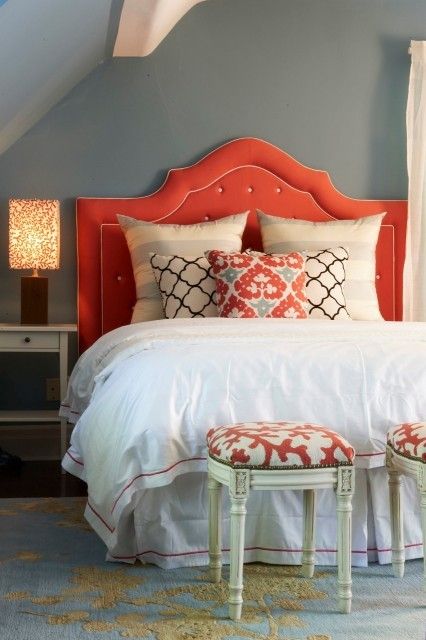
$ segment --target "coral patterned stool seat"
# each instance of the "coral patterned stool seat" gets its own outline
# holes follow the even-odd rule
[[[421,495],[421,515],[423,538],[423,546],[425,546],[426,538],[426,422],[419,422],[415,423],[405,423],[396,426],[387,433],[386,464],[389,477],[389,489],[392,543],[392,563],[395,576],[402,577],[404,573],[405,553],[403,535],[403,521],[400,489],[401,485],[401,474],[411,476],[417,481],[417,485]],[[426,561],[424,561],[424,584],[426,587]]]
[[[246,502],[250,490],[303,489],[304,536],[302,559],[302,572],[305,577],[312,577],[314,570],[315,542],[315,489],[332,488],[336,490],[338,527],[337,543],[338,591],[340,610],[347,613],[351,610],[351,526],[352,496],[354,489],[354,449],[341,435],[323,426],[294,422],[251,422],[211,428],[207,435],[209,487],[209,553],[211,578],[216,582],[220,582],[222,561],[221,546],[221,486],[228,485],[231,505],[229,616],[236,621],[240,618],[242,608],[244,540]]]

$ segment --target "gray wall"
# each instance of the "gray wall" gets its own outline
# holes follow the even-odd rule
[[[250,135],[268,139],[308,165],[328,170],[336,186],[350,196],[374,198],[405,198],[407,189],[405,158],[405,110],[410,59],[407,50],[410,39],[426,38],[426,3],[422,0],[210,0],[193,8],[152,55],[142,59],[118,59],[105,61],[0,158],[0,321],[19,321],[19,273],[7,269],[7,200],[10,196],[56,198],[62,201],[62,266],[59,272],[50,272],[50,320],[64,322],[76,319],[74,200],[77,195],[97,196],[128,196],[146,193],[159,186],[168,168],[189,164],[216,146],[231,138]],[[36,369],[26,374],[19,400],[22,406],[43,403],[44,384],[34,385],[35,373],[46,378],[53,365],[39,358]],[[0,356],[0,407],[12,403],[19,378],[16,367],[10,372],[10,356]]]

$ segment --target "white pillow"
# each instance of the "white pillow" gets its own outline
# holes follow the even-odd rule
[[[241,239],[245,226],[248,212],[242,213],[203,223],[187,225],[162,224],[147,222],[118,214],[117,218],[125,235],[131,257],[136,287],[137,301],[133,311],[132,322],[137,322],[160,319],[164,317],[161,298],[151,267],[148,255],[153,252],[162,255],[179,255],[200,257],[206,251],[212,249],[219,249],[229,251],[239,251],[241,247]]]
[[[151,252],[150,257],[151,266],[161,295],[165,318],[190,317],[218,317],[218,312],[216,301],[216,284],[212,269],[206,257],[162,256]]]
[[[344,220],[321,222],[312,222],[296,219],[286,219],[270,215],[257,211],[261,231],[264,251],[268,253],[288,253],[292,251],[311,251],[315,249],[345,247],[350,255],[346,267],[346,279],[344,287],[348,313],[353,320],[382,320],[377,299],[375,279],[376,265],[375,255],[377,241],[381,223],[385,213],[365,217],[355,220]]]

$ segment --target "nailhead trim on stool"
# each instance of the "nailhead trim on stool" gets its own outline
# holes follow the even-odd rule
[[[387,433],[386,466],[388,471],[391,527],[392,545],[392,563],[395,576],[402,577],[404,573],[405,559],[405,551],[403,533],[403,518],[401,489],[401,475],[406,475],[415,479],[421,498],[421,515],[423,539],[423,546],[425,546],[426,538],[426,422],[401,423]],[[424,585],[426,589],[426,561],[424,561]]]
[[[250,490],[303,489],[304,535],[302,561],[302,572],[305,577],[313,577],[315,557],[315,488],[332,488],[336,491],[338,528],[337,543],[338,591],[340,610],[349,614],[351,606],[351,523],[352,497],[354,490],[354,448],[340,435],[325,427],[308,423],[290,422],[250,422],[211,428],[207,434],[209,490],[209,545],[210,573],[213,581],[219,582],[221,578],[222,555],[221,528],[221,485],[228,485],[231,507],[229,606],[229,617],[235,620],[240,619],[242,607],[244,544],[244,529],[247,498]]]
[[[351,465],[355,454],[353,447],[339,434],[322,426],[309,423],[289,422],[261,422],[243,423],[213,428],[207,433],[207,441],[210,456],[220,462],[239,468],[276,469],[330,467],[341,465]]]

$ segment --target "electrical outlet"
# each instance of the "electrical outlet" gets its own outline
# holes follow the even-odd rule
[[[60,382],[59,378],[52,378],[50,379],[46,379],[46,401],[60,401]]]

